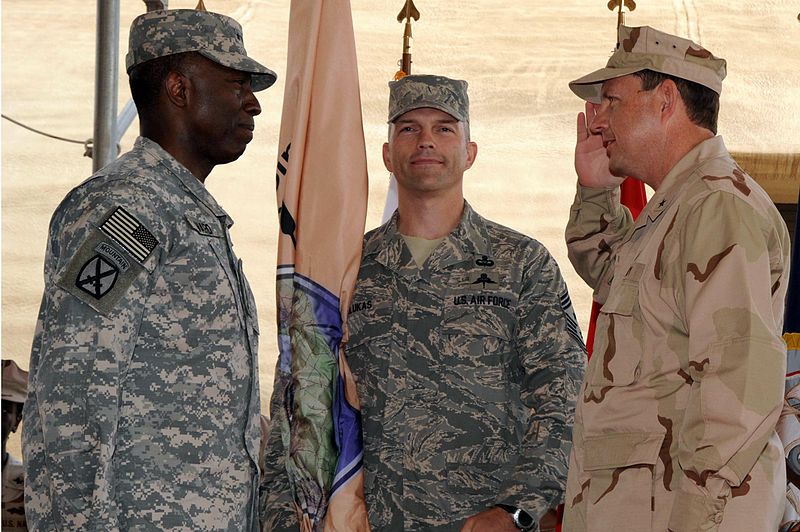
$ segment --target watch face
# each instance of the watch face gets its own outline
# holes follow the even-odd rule
[[[532,516],[526,512],[522,510],[518,510],[515,516],[518,523],[519,527],[526,530],[534,525],[534,521]]]

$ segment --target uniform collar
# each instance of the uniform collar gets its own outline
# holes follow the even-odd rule
[[[644,225],[657,219],[664,213],[690,180],[691,174],[706,161],[726,155],[727,151],[722,136],[715,136],[700,143],[690,150],[668,173],[641,213],[637,221],[637,226]]]
[[[483,218],[474,211],[465,200],[461,218],[458,225],[432,252],[425,264],[425,270],[440,270],[465,261],[473,260],[475,256],[492,258],[492,250],[488,233]],[[374,255],[377,262],[404,275],[410,276],[419,274],[419,270],[397,227],[398,213],[396,210],[391,219],[374,233],[365,244],[364,256]]]
[[[212,214],[221,220],[229,229],[233,224],[233,220],[209,192],[201,181],[167,151],[154,141],[148,138],[140,136],[135,141],[134,149],[140,149],[153,157],[165,168],[181,182],[185,189],[210,210]]]

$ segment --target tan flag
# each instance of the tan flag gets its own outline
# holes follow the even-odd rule
[[[363,496],[362,450],[360,409],[355,388],[341,347],[348,308],[358,270],[367,204],[367,170],[350,0],[293,0],[291,4],[286,80],[277,169],[277,197],[280,221],[277,280],[280,356],[277,384],[287,400],[286,411],[274,419],[287,450],[286,463],[302,530],[328,530],[351,531],[369,530]]]

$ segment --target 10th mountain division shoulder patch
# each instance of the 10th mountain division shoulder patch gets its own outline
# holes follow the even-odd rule
[[[79,273],[75,282],[77,287],[96,299],[100,299],[112,289],[118,278],[120,271],[117,267],[98,253],[83,265]]]
[[[121,207],[115,207],[98,228],[93,228],[58,279],[59,286],[100,313],[107,315],[133,284],[137,277],[145,271],[144,262],[158,245],[158,240],[136,218]]]

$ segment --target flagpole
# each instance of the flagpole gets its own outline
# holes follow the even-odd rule
[[[403,39],[403,50],[401,60],[399,61],[400,69],[395,75],[395,80],[398,80],[407,75],[411,74],[412,52],[412,31],[411,20],[419,21],[420,14],[412,0],[406,0],[403,7],[398,14],[397,19],[401,24],[405,19]]]
[[[403,39],[403,50],[401,60],[397,62],[401,68],[395,73],[394,80],[398,80],[406,76],[411,74],[412,56],[412,33],[411,20],[418,21],[420,17],[420,14],[412,0],[406,0],[397,17],[398,22],[402,23],[405,20]],[[382,219],[382,223],[386,223],[391,217],[398,205],[397,184],[394,176],[390,174],[389,184]]]

